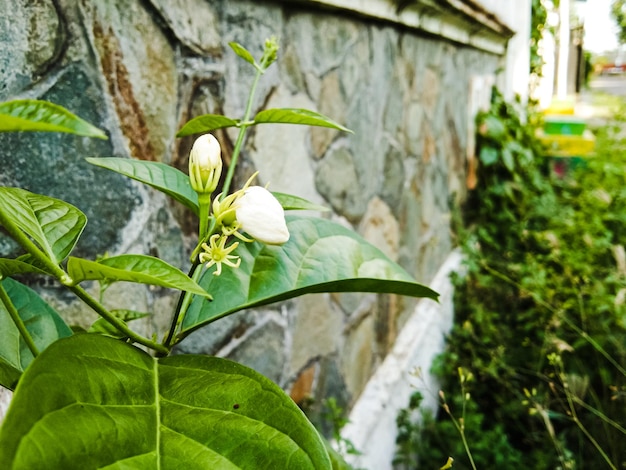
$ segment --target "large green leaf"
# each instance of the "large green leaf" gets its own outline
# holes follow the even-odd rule
[[[323,115],[313,111],[297,108],[277,108],[260,111],[255,117],[254,124],[272,123],[295,124],[334,128],[340,130],[347,132],[352,132],[351,130]]]
[[[188,176],[179,170],[163,163],[136,160],[132,159],[115,157],[97,158],[90,157],[85,159],[90,163],[103,168],[111,170],[146,184],[168,195],[192,210],[196,215],[198,212],[198,198],[197,194],[191,187]]]
[[[179,131],[176,135],[178,137],[182,137],[195,134],[211,132],[221,128],[234,127],[239,124],[239,120],[234,120],[221,115],[206,114],[194,118],[187,122]]]
[[[255,371],[228,360],[213,357],[180,355],[156,360],[144,352],[126,343],[99,335],[81,334],[56,342],[36,359],[20,381],[0,433],[0,462],[13,470],[123,469],[216,469],[287,470],[330,469],[331,465],[322,440],[302,412],[279,387]]]
[[[46,196],[35,194],[19,188],[0,187],[0,210],[2,217],[12,220],[21,230],[32,238],[52,261],[59,263],[69,255],[75,245],[87,222],[86,216],[78,209],[67,202]]]
[[[309,217],[292,216],[286,217],[291,238],[283,246],[271,246],[258,243],[241,243],[234,253],[241,257],[241,266],[236,269],[225,267],[220,276],[212,275],[213,269],[207,271],[198,283],[213,294],[214,299],[211,303],[195,298],[184,317],[182,337],[198,327],[225,315],[247,308],[284,300],[308,293],[333,292],[360,292],[391,293],[436,299],[439,295],[427,287],[417,283],[397,264],[388,259],[384,254],[353,231],[329,220]]]
[[[188,291],[205,297],[209,294],[185,274],[177,268],[158,258],[144,255],[128,254],[105,258],[98,261],[94,261],[73,257],[69,258],[67,268],[73,282],[78,283],[87,280],[125,281],[159,286]]]
[[[69,133],[90,137],[106,139],[106,134],[89,123],[76,116],[61,106],[45,101],[26,99],[0,103],[0,132],[31,131],[60,132]]]
[[[58,314],[31,289],[11,279],[3,279],[2,284],[32,337],[37,348],[42,351],[49,345],[58,339],[72,334],[70,329],[63,321]],[[22,372],[26,369],[33,359],[32,354],[23,340],[3,304],[0,301],[0,385],[10,389],[14,388]]]

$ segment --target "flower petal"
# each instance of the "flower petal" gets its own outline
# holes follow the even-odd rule
[[[241,229],[257,240],[267,244],[283,244],[289,240],[289,234],[285,220],[283,208],[275,197],[265,188],[258,186],[251,186],[245,190],[244,194],[237,200],[236,207],[236,217],[241,226]]]

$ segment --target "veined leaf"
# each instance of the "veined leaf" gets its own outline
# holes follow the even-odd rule
[[[0,461],[13,470],[44,468],[51,470],[66,470],[92,468],[157,468],[162,469],[300,470],[331,469],[331,463],[318,433],[295,403],[276,385],[255,371],[226,359],[204,356],[178,355],[157,360],[129,344],[100,335],[82,334],[58,341],[41,354],[25,373],[17,389],[0,432]]]
[[[384,254],[353,231],[329,220],[291,215],[286,218],[291,239],[282,246],[271,246],[258,243],[241,243],[234,253],[241,257],[241,265],[238,269],[225,268],[220,276],[212,276],[212,270],[207,270],[198,283],[213,294],[214,299],[211,303],[198,299],[193,300],[184,318],[182,338],[192,330],[223,316],[247,308],[284,300],[308,293],[333,292],[361,292],[390,293],[435,299],[439,295],[427,287],[416,282],[397,264],[388,259]]]
[[[98,261],[92,261],[74,257],[70,257],[67,265],[68,273],[74,282],[79,283],[86,280],[100,280],[133,282],[183,290],[206,297],[211,297],[203,289],[179,269],[158,258],[144,255],[129,254],[105,258]]]
[[[12,279],[4,279],[1,283],[19,314],[39,351],[43,351],[52,343],[62,337],[70,336],[72,332],[57,313],[30,288]],[[0,301],[0,385],[10,389],[14,388],[23,371],[27,368],[33,359],[32,354],[23,340],[4,306]]]
[[[14,259],[0,258],[0,280],[4,277],[10,277],[17,274],[34,273],[43,274],[47,272],[31,264],[18,259]]]
[[[211,132],[217,129],[237,126],[239,124],[239,120],[234,120],[221,115],[206,114],[194,118],[187,122],[176,135],[178,137],[182,137],[195,134]]]
[[[58,105],[45,101],[26,99],[0,103],[0,132],[33,131],[56,132],[62,132],[103,139],[108,139],[104,132]]]
[[[249,63],[256,66],[255,60],[252,55],[245,47],[240,44],[236,42],[229,42],[229,45],[237,55]]]
[[[276,108],[261,111],[254,117],[254,124],[272,123],[297,124],[332,128],[351,133],[351,130],[339,124],[327,117],[316,112],[304,109],[294,108]]]
[[[278,192],[272,192],[273,196],[279,201],[284,210],[302,210],[325,211],[329,211],[330,209],[326,207],[313,203],[303,198],[289,194],[282,193]]]
[[[4,217],[11,219],[22,231],[32,238],[52,261],[59,263],[68,256],[74,247],[87,222],[86,216],[78,209],[67,202],[46,196],[35,194],[19,188],[0,187],[0,211]]]
[[[90,157],[85,160],[97,166],[111,170],[146,184],[166,194],[190,209],[196,214],[198,213],[198,199],[197,194],[191,187],[188,176],[179,170],[163,163],[136,160],[132,159],[115,157],[97,158]]]

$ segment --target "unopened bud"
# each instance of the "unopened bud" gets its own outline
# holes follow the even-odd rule
[[[278,39],[274,36],[273,36],[265,40],[264,51],[263,55],[260,61],[260,64],[263,70],[267,69],[272,63],[276,61],[277,57],[277,53],[279,48]]]
[[[205,134],[196,139],[191,150],[189,160],[189,175],[192,188],[199,194],[210,194],[216,189],[221,175],[222,165],[220,144],[214,136],[210,134]]]

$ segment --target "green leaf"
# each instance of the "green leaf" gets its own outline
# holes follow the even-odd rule
[[[294,195],[277,192],[272,192],[273,196],[279,201],[284,210],[302,210],[325,211],[329,211],[330,209],[326,207],[313,203],[303,198]]]
[[[237,55],[249,63],[255,66],[257,65],[251,53],[243,46],[236,42],[229,42],[229,45]]]
[[[76,284],[86,280],[92,280],[123,281],[154,285],[175,289],[183,290],[206,297],[210,296],[197,284],[179,269],[158,258],[144,255],[128,254],[105,258],[98,261],[94,261],[73,257],[69,258],[67,267],[69,275]]]
[[[35,194],[19,188],[0,187],[0,211],[6,217],[14,221],[21,230],[32,238],[49,258],[58,264],[67,257],[74,247],[87,222],[86,216],[77,208],[64,201],[46,196]]]
[[[78,117],[59,105],[44,101],[26,99],[0,103],[0,132],[33,131],[56,132],[62,132],[103,139],[107,139],[106,133]]]
[[[176,135],[178,137],[182,137],[195,134],[212,132],[213,131],[221,128],[234,127],[238,126],[240,121],[231,119],[221,115],[206,114],[194,118],[187,122]]]
[[[497,162],[499,157],[499,153],[497,149],[487,146],[485,146],[480,149],[479,158],[483,165],[489,166]]]
[[[254,119],[254,124],[272,123],[297,124],[332,128],[352,133],[351,130],[337,123],[324,115],[309,110],[296,108],[277,108],[264,110],[258,113]]]
[[[103,168],[111,170],[148,185],[166,194],[190,209],[196,214],[198,214],[198,198],[197,194],[191,187],[188,176],[179,170],[163,163],[136,160],[132,159],[115,157],[97,158],[90,157],[85,159],[90,163]]]
[[[397,264],[388,259],[384,254],[353,231],[329,220],[309,217],[297,217],[293,215],[287,217],[290,239],[282,246],[263,245],[257,242],[240,244],[234,253],[241,257],[241,266],[235,269],[225,267],[220,276],[212,275],[213,270],[207,270],[198,283],[213,294],[214,300],[208,303],[200,299],[193,299],[184,319],[182,337],[197,328],[218,318],[243,309],[284,300],[308,293],[333,292],[361,292],[390,293],[435,299],[439,295],[427,287],[417,283]]]
[[[505,146],[502,150],[502,159],[505,166],[509,171],[513,172],[515,167],[515,163],[513,154],[508,146]]]
[[[3,279],[2,284],[32,337],[39,351],[43,351],[52,343],[62,337],[70,336],[72,332],[57,313],[31,289],[12,279]],[[14,388],[21,374],[29,365],[33,359],[32,354],[23,340],[4,306],[0,301],[0,385],[10,389]]]
[[[43,274],[47,272],[31,264],[18,259],[14,259],[0,258],[0,280],[4,277],[10,277],[17,274],[34,273]]]
[[[0,432],[0,461],[13,470],[44,468],[48,470],[66,470],[95,468],[172,469],[292,470],[331,469],[331,464],[321,438],[302,412],[279,387],[255,371],[226,359],[204,356],[178,355],[157,360],[129,344],[100,335],[82,334],[56,342],[36,359],[20,381]]]
[[[482,122],[486,128],[486,136],[496,141],[499,141],[504,138],[506,132],[506,128],[502,118],[490,114],[486,114],[483,119]]]

